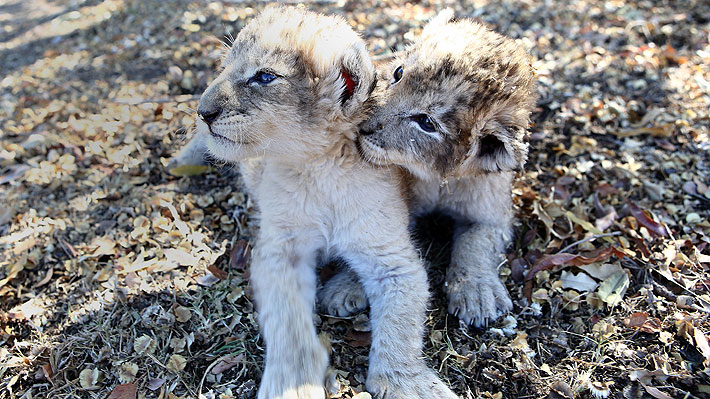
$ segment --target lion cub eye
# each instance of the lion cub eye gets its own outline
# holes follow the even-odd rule
[[[421,129],[426,132],[431,133],[436,132],[436,126],[432,118],[425,114],[418,114],[420,115],[415,115],[410,118],[417,123]]]
[[[259,71],[253,76],[249,79],[248,83],[256,83],[260,85],[264,86],[270,83],[275,80],[277,76],[271,73],[266,72],[262,71]]]
[[[396,68],[393,74],[393,82],[391,83],[396,83],[402,79],[403,75],[403,66],[400,66]]]

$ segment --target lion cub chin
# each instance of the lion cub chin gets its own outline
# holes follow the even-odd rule
[[[447,271],[445,287],[449,302],[448,310],[463,322],[480,327],[513,308],[505,287],[499,279],[497,269],[510,237],[512,217],[511,185],[515,170],[522,167],[527,157],[528,145],[523,141],[529,122],[529,115],[535,102],[534,75],[529,57],[520,45],[470,20],[451,21],[453,13],[449,10],[441,13],[424,28],[421,37],[381,71],[380,82],[374,95],[378,101],[373,115],[361,127],[358,143],[364,158],[377,165],[400,165],[412,174],[411,190],[412,212],[414,217],[437,210],[452,216],[456,222],[451,263]],[[346,294],[341,288],[324,287],[324,292],[337,291],[353,304],[358,296],[351,288]],[[353,309],[331,302],[326,306],[342,315]],[[334,283],[343,287],[350,286],[341,275]]]
[[[362,160],[355,146],[356,126],[366,118],[375,81],[374,68],[361,39],[342,19],[288,7],[270,7],[242,28],[224,62],[224,69],[204,93],[198,105],[198,133],[204,138],[211,156],[224,161],[241,163],[247,185],[260,210],[260,226],[253,254],[250,274],[262,335],[266,345],[265,368],[259,390],[258,398],[325,398],[324,383],[329,353],[317,336],[313,318],[316,284],[315,268],[320,259],[338,256],[346,260],[360,279],[371,307],[372,343],[366,387],[378,398],[457,398],[423,362],[421,349],[428,290],[425,270],[409,238],[407,207],[401,195],[399,178]]]

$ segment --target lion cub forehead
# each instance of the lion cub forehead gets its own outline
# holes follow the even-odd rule
[[[284,6],[272,6],[266,8],[246,25],[239,33],[234,43],[230,56],[240,56],[239,51],[259,49],[273,53],[277,56],[294,55],[305,57],[305,61],[309,62],[316,72],[325,72],[329,66],[337,62],[347,48],[354,45],[364,45],[359,37],[341,17],[322,14],[300,8]]]

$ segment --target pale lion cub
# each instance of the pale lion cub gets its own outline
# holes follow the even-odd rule
[[[512,212],[511,185],[515,170],[522,167],[526,159],[528,147],[524,140],[531,110],[535,103],[534,76],[530,58],[520,45],[470,20],[451,21],[454,13],[447,9],[427,24],[418,40],[400,54],[381,74],[375,97],[379,100],[373,115],[362,125],[359,143],[363,156],[374,164],[402,166],[413,175],[411,186],[411,212],[414,217],[437,210],[449,214],[456,222],[451,264],[447,271],[445,287],[449,302],[448,310],[463,322],[480,326],[512,309],[512,303],[505,287],[498,277],[497,267],[511,235]],[[326,308],[343,315],[362,307],[362,297],[351,277],[344,273],[329,281],[320,294]]]
[[[267,8],[240,31],[223,64],[224,69],[205,91],[198,105],[198,133],[205,137],[210,155],[227,162],[241,162],[247,185],[260,210],[260,226],[254,249],[250,274],[258,312],[258,319],[266,346],[265,367],[258,395],[259,399],[290,398],[325,398],[323,387],[329,353],[316,334],[312,316],[316,286],[315,266],[323,258],[338,256],[344,258],[359,277],[371,306],[372,344],[366,386],[379,398],[457,398],[421,360],[422,337],[428,292],[426,274],[409,238],[407,209],[400,192],[399,181],[382,168],[365,163],[355,147],[356,126],[367,117],[368,99],[375,85],[374,69],[361,38],[340,18],[287,7]]]

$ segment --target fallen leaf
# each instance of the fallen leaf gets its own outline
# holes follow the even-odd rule
[[[244,271],[249,261],[251,253],[251,250],[246,240],[240,239],[235,244],[230,252],[230,260],[229,265],[232,270]]]
[[[150,355],[155,351],[157,345],[154,340],[150,337],[146,335],[142,335],[134,340],[134,350],[137,354],[141,355],[145,354]]]
[[[111,393],[106,399],[135,399],[137,394],[137,387],[134,383],[124,384],[118,385],[113,389]]]
[[[661,126],[647,127],[641,127],[629,130],[612,132],[615,135],[619,137],[631,137],[635,136],[648,134],[654,137],[671,137],[674,129],[672,124],[666,124]]]
[[[163,251],[166,257],[169,262],[174,262],[182,266],[192,266],[197,265],[198,259],[189,253],[181,249],[168,248]]]
[[[608,259],[612,255],[616,253],[614,248],[610,247],[582,255],[578,255],[566,253],[561,253],[550,255],[545,255],[538,260],[527,275],[526,277],[526,281],[532,280],[536,273],[543,270],[549,270],[556,266],[568,265],[573,266],[579,266],[601,261]]]
[[[613,307],[621,301],[630,283],[628,275],[624,270],[617,272],[610,276],[601,283],[597,292],[598,297],[602,300],[609,306]]]
[[[241,354],[226,356],[220,359],[216,365],[212,368],[211,373],[216,375],[224,372],[230,369],[236,365],[241,363],[244,359],[244,355],[240,353]]]
[[[625,319],[624,318],[624,322],[625,326],[630,328],[633,327],[639,327],[645,323],[648,318],[648,314],[644,312],[635,312],[629,317]]]
[[[350,346],[355,347],[366,347],[370,345],[371,341],[371,334],[368,332],[362,332],[351,330],[345,334],[345,338]]]
[[[624,319],[624,323],[626,327],[631,328],[635,328],[639,329],[639,331],[647,333],[656,333],[661,331],[661,321],[656,318],[649,318],[647,313],[643,312],[635,312],[629,317]]]
[[[567,271],[563,271],[560,279],[563,288],[571,288],[575,290],[584,291],[592,291],[597,288],[599,284],[587,274],[583,272],[581,272],[576,275],[572,273]]]
[[[134,381],[139,370],[138,366],[134,363],[130,362],[125,362],[119,366],[118,374],[120,382],[124,384],[132,383]]]
[[[665,237],[669,234],[664,226],[654,221],[647,213],[647,212],[641,209],[636,205],[633,202],[629,201],[629,209],[631,213],[637,220],[641,225],[645,227],[654,235],[659,236]]]
[[[611,275],[619,271],[623,270],[619,264],[607,264],[594,263],[592,264],[576,266],[581,269],[596,279],[603,280],[607,278]]]
[[[187,308],[182,306],[179,306],[174,309],[174,313],[177,321],[183,323],[189,320],[191,320],[190,319],[192,315],[191,310]]]
[[[41,366],[41,369],[45,378],[49,381],[52,382],[54,375],[53,369],[49,363],[46,363]]]
[[[694,328],[694,339],[697,347],[701,352],[705,358],[705,360],[703,363],[706,367],[710,365],[710,346],[708,342],[707,338],[699,328]]]
[[[99,388],[97,385],[101,376],[100,370],[93,368],[88,368],[81,371],[79,376],[79,380],[81,387],[87,390],[95,390]]]
[[[182,371],[185,367],[187,363],[186,359],[182,356],[177,354],[173,354],[168,360],[165,366],[170,370],[174,372],[178,372]]]
[[[210,265],[209,267],[208,265],[208,270],[216,277],[221,280],[225,280],[228,278],[229,274],[225,271],[221,270],[221,269],[214,265]]]
[[[574,397],[571,387],[566,383],[561,381],[557,381],[550,387],[550,391],[545,399],[573,399]]]
[[[165,379],[161,378],[153,378],[147,382],[147,388],[151,390],[151,391],[155,391],[159,389],[165,382]]]
[[[674,399],[673,397],[661,391],[657,388],[643,384],[642,384],[647,392],[652,396],[657,399]]]

